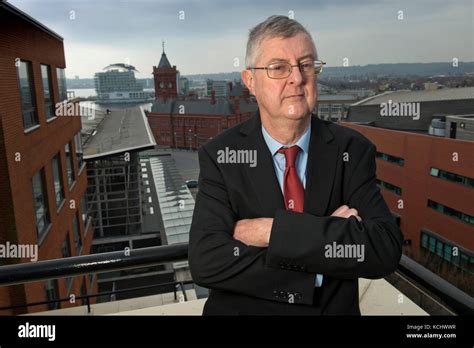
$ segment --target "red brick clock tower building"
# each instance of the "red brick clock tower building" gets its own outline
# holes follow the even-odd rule
[[[177,71],[176,66],[172,67],[165,53],[164,48],[164,41],[163,44],[163,52],[160,60],[158,66],[153,66],[153,70],[155,91],[155,98],[157,99],[161,98],[164,99],[173,98],[177,97]]]

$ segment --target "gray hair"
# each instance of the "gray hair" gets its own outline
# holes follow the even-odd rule
[[[304,26],[297,21],[281,15],[272,15],[262,22],[250,30],[249,37],[248,37],[245,60],[246,68],[253,66],[256,62],[259,53],[258,49],[261,43],[264,39],[281,37],[284,38],[289,38],[293,37],[299,33],[305,33],[310,38],[314,52],[316,55],[315,59],[317,59],[317,53],[315,45],[311,35],[304,27]]]

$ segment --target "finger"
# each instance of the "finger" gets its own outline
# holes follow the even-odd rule
[[[342,214],[344,216],[342,217],[349,218],[351,216],[357,216],[358,214],[357,210],[352,208],[350,209],[349,209]]]
[[[334,211],[331,215],[332,216],[339,216],[349,209],[350,208],[346,205],[343,205],[341,206]]]

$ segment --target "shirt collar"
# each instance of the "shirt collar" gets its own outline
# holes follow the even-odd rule
[[[270,135],[262,124],[262,130],[263,136],[268,147],[273,157],[277,151],[282,147],[288,147],[280,143],[276,140]],[[298,145],[307,155],[309,148],[309,144],[311,132],[311,121],[307,129],[294,145]]]

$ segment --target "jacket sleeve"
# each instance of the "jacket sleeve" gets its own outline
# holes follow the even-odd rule
[[[351,279],[360,277],[369,278],[381,278],[395,271],[401,258],[403,237],[381,194],[376,182],[375,146],[368,141],[364,141],[352,146],[349,152],[353,162],[346,166],[343,187],[343,201],[351,208],[356,208],[363,221],[359,222],[355,217],[345,218],[327,216],[323,217],[316,216],[306,213],[298,213],[279,209],[275,214],[266,261],[267,265],[276,268],[282,268],[281,264],[292,264],[306,272],[319,273],[341,279]],[[348,257],[348,250],[354,251],[358,249],[363,251],[363,257]],[[334,246],[347,250],[343,257],[339,257]]]
[[[298,272],[270,267],[266,265],[267,248],[248,246],[232,237],[235,224],[238,218],[231,207],[224,179],[217,165],[203,146],[199,151],[200,171],[199,186],[190,234],[189,253],[189,263],[192,276],[195,283],[207,288],[225,290],[264,299],[282,302],[287,302],[291,299],[294,303],[311,304],[313,299],[315,275],[308,272]]]

